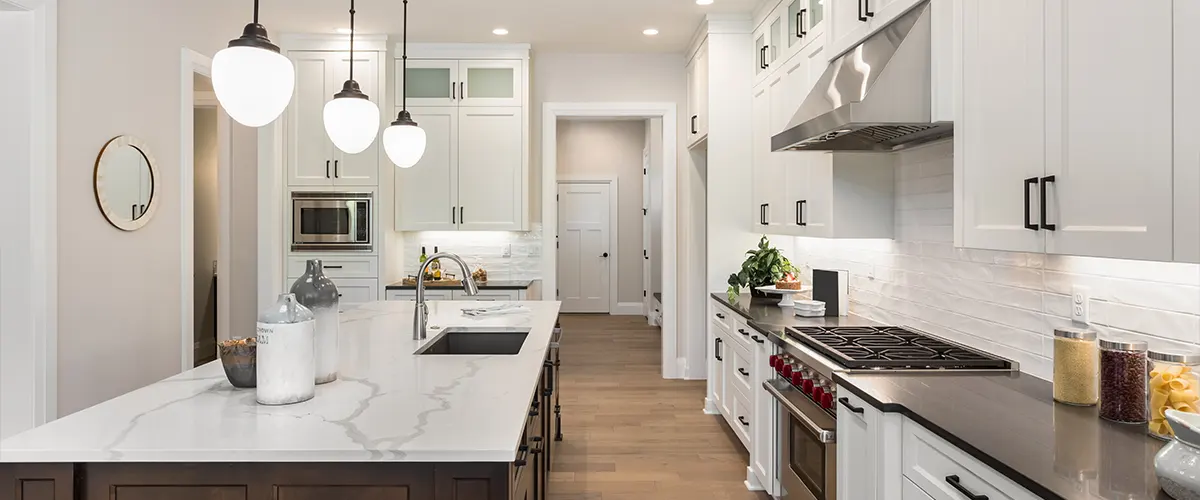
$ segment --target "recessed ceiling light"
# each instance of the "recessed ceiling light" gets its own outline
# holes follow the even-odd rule
[[[660,34],[658,30],[653,28],[648,28],[643,31],[643,34],[648,36],[652,36]]]
[[[351,33],[351,29],[347,28],[337,28],[335,31],[336,33],[344,35],[350,35]]]
[[[696,4],[701,5],[709,5],[713,4],[714,0],[696,0]]]
[[[493,30],[493,34],[495,35],[499,35],[501,36],[509,34],[508,30],[504,28],[497,28]]]

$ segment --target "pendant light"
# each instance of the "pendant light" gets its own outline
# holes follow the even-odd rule
[[[280,53],[279,47],[271,43],[267,36],[267,31],[259,22],[259,0],[254,0],[254,21],[245,26],[242,36],[229,42],[228,47],[218,52],[212,61],[212,81],[215,94],[223,109],[237,122],[250,127],[260,127],[274,121],[290,103],[295,85],[295,71],[292,62]]]
[[[427,138],[425,133],[412,118],[406,107],[407,81],[407,8],[408,0],[403,0],[403,18],[404,30],[402,42],[402,74],[405,80],[402,92],[402,109],[399,113],[397,118],[384,132],[383,140],[386,153],[391,161],[399,168],[411,168],[421,159],[425,151]]]
[[[380,112],[378,106],[361,91],[359,83],[354,80],[354,19],[355,15],[354,0],[351,0],[350,15],[350,58],[349,79],[345,82],[342,90],[334,95],[334,99],[325,104],[323,115],[325,130],[336,147],[347,154],[357,154],[363,151],[373,143],[378,133],[380,125]]]

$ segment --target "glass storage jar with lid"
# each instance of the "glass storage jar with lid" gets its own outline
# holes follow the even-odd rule
[[[1053,395],[1055,401],[1067,404],[1081,406],[1094,406],[1098,400],[1098,353],[1096,332],[1084,329],[1068,328],[1059,328],[1054,330]]]
[[[1197,372],[1200,367],[1200,353],[1192,352],[1176,352],[1152,350],[1148,352],[1149,359],[1148,386],[1149,434],[1164,439],[1170,439],[1174,434],[1165,417],[1165,410],[1172,409],[1188,413],[1200,413],[1200,391]]]
[[[1103,339],[1099,340],[1100,369],[1100,416],[1105,419],[1122,423],[1147,423],[1146,389],[1147,385],[1147,343],[1143,341],[1125,341]]]

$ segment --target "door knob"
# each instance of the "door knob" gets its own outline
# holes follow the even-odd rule
[[[610,255],[606,252],[602,254],[603,259],[604,258],[608,258],[609,256]]]

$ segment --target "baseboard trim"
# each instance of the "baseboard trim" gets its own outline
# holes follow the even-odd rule
[[[721,415],[720,411],[715,402],[710,398],[706,397],[704,401],[704,407],[703,412],[708,415]]]
[[[746,467],[747,477],[744,483],[748,491],[765,491],[764,487],[761,483],[751,467]]]
[[[644,304],[640,302],[618,302],[611,312],[612,315],[624,315],[639,316],[644,315]]]

